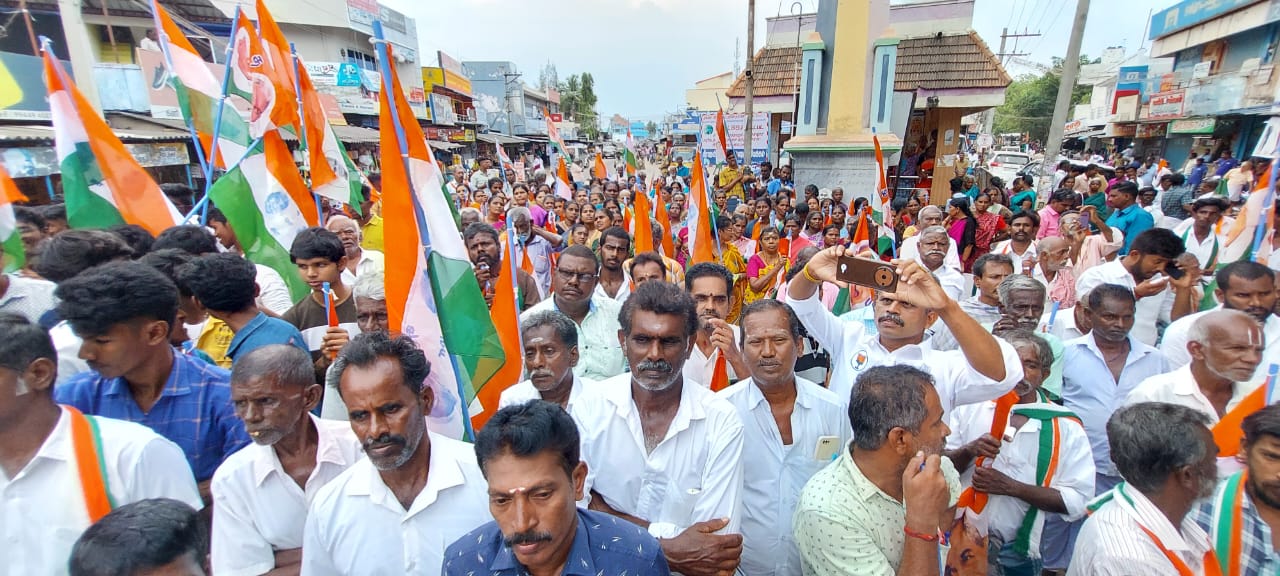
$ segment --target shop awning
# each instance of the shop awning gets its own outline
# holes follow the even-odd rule
[[[127,129],[114,129],[113,131],[123,142],[156,141],[175,141],[189,139],[189,132],[155,126],[146,128],[138,127]],[[53,126],[41,125],[2,125],[0,129],[0,142],[52,142],[55,136]]]
[[[502,145],[521,144],[531,141],[525,138],[516,137],[498,133],[476,133],[476,140],[497,145]]]
[[[1107,131],[1105,127],[1100,129],[1090,130],[1064,136],[1064,139],[1086,139],[1094,137],[1102,137],[1106,135]]]
[[[380,140],[380,134],[378,131],[357,126],[345,125],[333,125],[332,127],[337,138],[344,143],[354,143],[358,144],[373,143],[377,144]]]
[[[463,146],[458,144],[434,140],[427,140],[427,143],[433,148],[444,151],[450,151],[458,148],[462,148]]]

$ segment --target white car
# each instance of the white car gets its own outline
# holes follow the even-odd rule
[[[1031,162],[1031,156],[1025,153],[1000,151],[995,153],[988,162],[988,170],[992,176],[999,177],[1007,186],[1025,166]]]

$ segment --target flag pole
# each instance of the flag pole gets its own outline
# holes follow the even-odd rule
[[[305,113],[299,79],[301,75],[300,69],[301,63],[297,55],[295,43],[290,42],[291,57],[293,61],[291,73],[297,96],[296,103],[299,117],[298,136],[300,147],[309,149],[309,144],[306,137],[306,130]],[[312,187],[313,200],[316,205],[318,226],[325,226],[324,211],[320,196]],[[313,178],[308,154],[303,154],[303,163],[308,175],[307,181],[310,188]]]
[[[1266,225],[1265,221],[1269,212],[1274,209],[1275,195],[1275,188],[1277,180],[1277,172],[1280,172],[1280,157],[1272,158],[1269,170],[1269,178],[1268,187],[1258,217],[1258,221],[1255,229],[1251,252],[1254,260],[1256,261],[1264,239]]]
[[[230,39],[226,51],[224,74],[221,86],[221,93],[215,115],[206,175],[204,197],[207,198],[213,184],[213,175],[216,169],[220,128],[227,98],[227,87],[230,79],[236,42],[235,38],[239,28],[241,8],[238,4],[235,10],[233,23],[230,34]],[[201,206],[200,221],[201,226],[206,225],[208,214],[208,201]],[[197,138],[196,149],[200,149],[200,144]]]
[[[395,132],[398,150],[404,172],[406,176],[408,188],[405,192],[411,197],[415,213],[424,259],[429,259],[433,250],[424,214],[418,202],[410,168],[409,153],[406,132],[395,109],[397,105],[395,95],[389,92],[385,96],[392,112],[391,119]],[[381,20],[375,19],[372,24],[374,41],[379,69],[382,79],[382,90],[391,90],[390,52],[385,38]],[[453,354],[448,354],[455,377],[460,409],[466,440],[474,440],[475,432],[468,411],[467,396],[461,370]]]

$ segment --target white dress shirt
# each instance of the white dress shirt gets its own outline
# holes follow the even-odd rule
[[[90,369],[86,361],[78,357],[79,351],[83,340],[75,334],[69,323],[63,320],[49,330],[50,337],[57,353],[57,363],[58,371],[55,386],[62,384],[81,372],[86,372]]]
[[[367,458],[357,462],[323,488],[314,498],[306,519],[301,575],[402,574],[420,576],[440,575],[445,547],[475,528],[492,520],[488,506],[487,483],[480,471],[472,445],[429,432],[430,445],[429,477],[426,484],[407,511],[383,481],[378,471]]]
[[[614,509],[650,521],[649,532],[657,538],[672,538],[696,522],[728,517],[729,523],[720,533],[738,533],[741,520],[741,493],[743,485],[743,426],[733,406],[707,389],[687,382],[682,385],[680,404],[663,439],[651,452],[647,452],[640,414],[632,398],[630,374],[621,374],[597,384],[575,404],[571,414],[578,423],[582,444],[581,459],[588,464],[587,495],[594,489]]]
[[[542,399],[541,393],[530,380],[525,380],[506,389],[501,393],[498,406],[499,410],[508,406],[522,404],[532,400]],[[571,410],[574,405],[585,391],[585,387],[594,384],[574,374],[565,410]]]
[[[1084,517],[1087,503],[1094,497],[1095,471],[1089,441],[1082,426],[1070,418],[1057,418],[1060,433],[1057,446],[1058,462],[1048,486],[1061,494],[1067,513],[1062,515],[1068,522]],[[1012,442],[1002,442],[998,456],[983,465],[1002,472],[1017,482],[1037,486],[1037,467],[1039,462],[1041,428],[1048,423],[1031,417],[1014,433]],[[958,407],[949,417],[952,434],[947,437],[947,450],[954,450],[990,432],[996,406],[994,400],[981,403]],[[1015,541],[1025,517],[1031,508],[1029,502],[1010,496],[990,495],[983,516],[990,521],[989,529],[1009,545]],[[1042,511],[1037,514],[1030,538],[1029,557],[1040,558],[1040,540],[1045,521],[1050,513]],[[1049,404],[1016,404],[1013,408],[1046,409],[1065,412],[1061,406]],[[962,484],[967,488],[972,486],[973,466],[961,473]]]
[[[385,264],[385,257],[383,253],[379,251],[362,248],[360,259],[356,265],[356,271],[353,275],[348,269],[344,268],[341,273],[341,277],[345,286],[353,287],[358,277],[373,272],[383,271]]]
[[[831,376],[828,380],[828,388],[846,402],[852,392],[854,381],[864,369],[875,366],[906,364],[930,373],[934,378],[943,410],[948,413],[955,406],[995,399],[1012,389],[1023,378],[1023,370],[1015,348],[997,337],[1006,370],[1005,379],[997,381],[980,373],[971,366],[961,350],[945,351],[933,350],[927,339],[919,345],[908,345],[891,352],[884,348],[877,335],[868,335],[861,320],[837,318],[824,307],[816,294],[806,299],[788,301],[806,329],[831,355]]]
[[[1079,299],[1086,302],[1089,292],[1095,287],[1102,284],[1116,284],[1133,290],[1137,287],[1134,278],[1124,266],[1122,260],[1118,259],[1088,269],[1076,278],[1076,292]],[[1132,337],[1149,346],[1155,346],[1157,339],[1157,322],[1163,314],[1166,297],[1173,293],[1167,286],[1163,292],[1136,300],[1135,322],[1131,331]]]
[[[1023,259],[1030,257],[1037,257],[1037,244],[1035,240],[1031,241],[1027,248],[1022,254],[1018,254],[1013,248],[1011,239],[999,242],[992,246],[990,253],[1006,255],[1010,257],[1013,263],[1013,270],[1015,274],[1021,274],[1023,269]]]
[[[919,233],[904,240],[899,248],[898,259],[918,259],[919,253]],[[956,241],[948,236],[949,246],[945,257],[943,265],[959,272],[963,269],[959,256],[959,253]]]
[[[623,269],[623,279],[618,288],[616,295],[610,296],[602,285],[598,280],[593,293],[593,299],[597,297],[607,299],[611,299],[621,304],[625,302],[632,292],[632,280],[627,271]]]
[[[1191,360],[1190,354],[1186,347],[1188,332],[1196,320],[1211,312],[1224,309],[1222,304],[1213,309],[1188,315],[1173,322],[1166,327],[1159,349],[1168,359],[1171,369],[1187,365]],[[1270,363],[1280,364],[1280,319],[1273,314],[1267,318],[1263,327],[1264,349],[1261,361],[1249,383],[1256,384],[1262,383],[1268,375]]]
[[[1097,472],[1109,476],[1119,476],[1118,471],[1110,459],[1106,428],[1106,423],[1132,390],[1147,378],[1167,372],[1167,362],[1161,352],[1129,336],[1130,349],[1118,383],[1113,376],[1096,344],[1093,332],[1077,339],[1065,342],[1062,396],[1066,407],[1080,418],[1089,437]]]
[[[253,576],[271,571],[275,566],[274,552],[302,548],[304,526],[309,504],[322,487],[365,455],[348,422],[322,419],[308,415],[316,427],[318,438],[315,466],[303,488],[284,470],[273,447],[251,443],[230,456],[217,469],[210,484],[214,505],[211,557],[214,572],[220,575]]]
[[[700,348],[695,344],[690,355],[683,366],[682,373],[686,382],[693,382],[705,388],[709,387],[714,373],[715,361],[721,356],[721,351],[714,346],[710,355],[704,354]],[[739,326],[732,324],[728,324],[733,333],[734,344],[741,345],[741,330]],[[729,380],[732,381],[738,378],[732,364],[726,361],[726,372]]]
[[[963,300],[965,295],[964,290],[966,282],[963,274],[959,270],[945,265],[945,264],[938,269],[931,272],[932,273],[946,294],[952,299],[958,301]]]
[[[588,313],[580,324],[576,324],[579,344],[579,362],[573,369],[574,374],[595,381],[600,381],[625,372],[625,357],[618,339],[620,325],[618,320],[621,304],[611,299],[599,297],[593,295],[590,300]],[[522,321],[537,312],[549,310],[559,311],[553,294],[521,313],[520,317]]]
[[[1226,241],[1225,235],[1215,234],[1212,227],[1203,241],[1198,240],[1193,229],[1194,218],[1188,218],[1173,228],[1173,232],[1183,240],[1186,251],[1196,256],[1201,268],[1210,268],[1216,263],[1217,257]],[[1222,229],[1230,229],[1224,225]]]
[[[56,425],[27,465],[11,479],[0,469],[0,571],[4,576],[63,575],[68,573],[68,561],[73,545],[90,524],[86,508],[71,435],[71,415],[64,409]],[[200,510],[203,506],[194,478],[181,448],[141,424],[95,416],[101,442],[104,479],[116,507],[150,498],[173,498]]]
[[[1191,371],[1191,365],[1187,364],[1171,372],[1150,377],[1144,380],[1126,396],[1121,406],[1145,402],[1163,402],[1181,405],[1203,413],[1210,419],[1211,426],[1219,421],[1219,417],[1212,403],[1204,396]],[[1225,408],[1228,413],[1247,395],[1257,387],[1248,383],[1234,383],[1232,396]]]
[[[256,273],[255,281],[259,289],[259,294],[256,301],[259,307],[265,310],[269,310],[278,316],[284,314],[293,306],[294,302],[288,288],[282,276],[275,269],[255,263]]]
[[[821,459],[818,452],[819,440],[826,438],[835,448],[835,455],[846,449],[852,436],[846,403],[830,391],[810,381],[796,377],[796,400],[790,417],[792,442],[784,445],[769,403],[750,377],[716,394],[734,406],[743,424],[745,445],[753,447],[752,457],[743,459],[744,475],[741,530],[744,548],[741,560],[741,570],[743,574],[788,576],[800,572],[801,560],[792,529],[792,517],[802,489],[809,478],[832,462],[831,453]]]
[[[1163,513],[1141,492],[1125,483],[1117,487],[1112,497],[1092,514],[1080,530],[1068,576],[1176,575],[1178,571],[1143,528],[1150,531],[1171,552],[1175,554],[1196,574],[1203,574],[1205,554],[1211,549],[1211,541],[1203,529],[1194,521],[1194,514],[1187,514],[1176,528]]]

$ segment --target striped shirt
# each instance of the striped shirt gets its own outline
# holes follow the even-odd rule
[[[1138,490],[1122,483],[1084,524],[1080,532],[1067,576],[1128,576],[1141,574],[1160,575],[1175,575],[1179,572],[1161,550],[1160,545],[1182,560],[1196,574],[1203,574],[1205,554],[1212,548],[1208,535],[1193,519],[1193,514],[1186,514],[1179,527],[1174,526],[1160,509]],[[1145,532],[1144,527],[1154,538]]]
[[[54,389],[57,402],[73,406],[89,415],[102,416],[143,424],[181,447],[198,482],[211,478],[217,467],[230,455],[250,442],[242,421],[235,415],[230,399],[230,372],[175,351],[171,371],[159,398],[149,411],[144,412],[138,405],[124,377],[104,378],[96,371],[82,372]]]
[[[1262,519],[1247,490],[1241,496],[1241,518],[1243,526],[1234,528],[1241,531],[1241,574],[1273,575],[1280,574],[1280,551],[1276,550],[1272,543],[1272,528]],[[1223,499],[1223,492],[1228,486],[1228,482],[1220,482],[1213,496],[1200,502],[1188,515],[1203,529],[1210,531],[1219,504]],[[1229,552],[1225,550],[1218,550],[1219,558],[1225,557]],[[1231,510],[1224,510],[1223,514],[1230,514]]]

